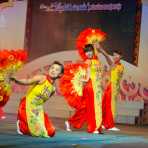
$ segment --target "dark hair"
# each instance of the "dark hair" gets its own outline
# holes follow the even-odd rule
[[[59,63],[61,62],[55,61],[50,65],[54,65],[55,64],[60,66],[61,68],[61,73],[59,74],[63,74],[64,72],[64,68],[63,64]]]
[[[84,48],[84,52],[86,52],[93,51],[94,53],[94,48],[92,44],[86,44]]]

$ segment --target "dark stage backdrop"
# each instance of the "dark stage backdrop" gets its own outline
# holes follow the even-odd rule
[[[28,12],[26,32],[26,46],[29,50],[30,60],[32,60],[40,56],[55,52],[66,50],[71,50],[75,49],[75,40],[79,33],[84,29],[88,27],[100,28],[107,33],[107,39],[103,44],[104,48],[110,51],[115,50],[122,50],[125,60],[136,65],[138,61],[139,41],[140,32],[141,12],[141,0],[30,0],[28,6]]]
[[[8,0],[0,0],[0,3],[4,3],[10,1]]]

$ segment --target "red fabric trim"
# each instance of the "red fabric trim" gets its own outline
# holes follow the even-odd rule
[[[51,84],[53,80],[51,78],[47,73],[46,78]]]
[[[45,126],[49,136],[52,137],[55,135],[55,128],[52,123],[47,114],[45,112],[44,117]]]
[[[111,104],[111,98],[112,100],[111,95],[111,82],[104,91],[102,105],[102,112],[103,110],[102,115],[102,120],[103,120],[102,122],[105,128],[107,129],[111,128],[115,126],[114,124],[113,113],[112,115]]]
[[[30,135],[30,133],[27,120],[26,109],[26,97],[24,97],[21,101],[19,106],[17,119],[19,120],[19,125],[20,131],[24,134]]]
[[[86,105],[87,115],[86,113],[87,119],[88,128],[87,126],[88,133],[89,131],[90,133],[95,131],[96,127],[95,113],[94,106],[94,93],[91,80],[89,82],[88,81],[84,87],[83,92],[83,99],[87,100],[86,101]]]

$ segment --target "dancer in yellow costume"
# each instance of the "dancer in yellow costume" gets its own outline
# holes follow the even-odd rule
[[[32,85],[32,86],[28,91],[25,97],[21,100],[18,111],[17,130],[19,134],[25,134],[34,136],[45,137],[50,137],[54,136],[55,132],[55,129],[47,115],[45,114],[43,109],[43,105],[52,95],[55,91],[55,89],[53,85],[55,80],[60,77],[64,70],[63,67],[63,65],[58,62],[54,62],[50,67],[47,75],[39,75],[35,76],[31,79],[21,79],[19,80],[15,78],[12,78],[10,79],[19,84],[26,85]]]
[[[117,100],[119,95],[120,89],[120,81],[122,78],[123,73],[124,69],[124,67],[122,63],[120,62],[121,56],[121,52],[119,51],[118,50],[113,52],[113,58],[110,57],[107,52],[102,49],[99,49],[99,50],[105,57],[110,67],[109,73],[107,77],[109,77],[109,81],[107,86],[106,89],[105,91],[104,89],[103,102],[103,113],[104,111],[103,120],[103,124],[107,129],[115,131],[116,131],[120,130],[114,126],[114,124],[116,116],[117,112],[116,114]],[[106,76],[104,76],[104,79],[106,79]]]

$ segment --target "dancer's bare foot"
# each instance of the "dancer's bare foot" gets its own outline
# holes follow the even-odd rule
[[[72,131],[70,127],[70,125],[68,121],[65,121],[66,131],[70,132],[71,131]]]

